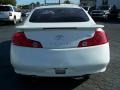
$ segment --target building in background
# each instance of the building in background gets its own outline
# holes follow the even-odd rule
[[[109,5],[107,6],[116,6],[117,9],[120,9],[120,0],[96,0],[96,4],[97,8],[99,6]]]
[[[96,0],[80,0],[80,5],[83,6],[91,6],[91,7],[96,5]]]
[[[117,9],[120,9],[120,0],[80,0],[80,5],[83,6],[92,6],[90,7],[94,6],[98,7],[99,6],[107,6],[105,5],[110,6],[114,6],[115,5]]]

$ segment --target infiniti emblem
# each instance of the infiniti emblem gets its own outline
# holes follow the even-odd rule
[[[60,40],[64,38],[64,36],[62,35],[56,35],[56,40]]]

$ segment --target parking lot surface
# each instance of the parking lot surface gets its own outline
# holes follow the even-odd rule
[[[108,34],[110,42],[111,58],[111,60],[106,72],[97,74],[91,75],[89,79],[81,79],[77,80],[68,78],[40,78],[36,77],[32,78],[18,78],[18,77],[14,72],[12,67],[10,63],[10,46],[11,38],[16,29],[15,30],[15,26],[7,24],[0,24],[0,90],[120,90],[120,23],[118,22],[110,22],[112,23],[104,22],[98,22],[96,23],[105,25],[105,27],[104,29]],[[99,52],[98,53],[99,55]]]

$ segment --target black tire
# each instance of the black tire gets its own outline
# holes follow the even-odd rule
[[[17,80],[24,81],[28,81],[31,77],[26,75],[16,74],[15,73],[16,79]]]
[[[85,79],[89,79],[90,77],[90,75],[84,75],[83,78]]]
[[[15,16],[12,22],[13,25],[16,25],[17,21],[16,22],[16,18]]]

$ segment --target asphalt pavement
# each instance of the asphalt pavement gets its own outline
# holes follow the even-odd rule
[[[77,80],[69,78],[42,78],[38,77],[20,78],[15,74],[13,69],[10,63],[10,44],[12,36],[16,30],[14,25],[4,24],[0,24],[0,90],[120,90],[120,22],[98,22],[96,23],[105,25],[104,31],[105,30],[108,34],[108,36],[110,41],[111,59],[110,64],[109,64],[107,69],[106,72],[102,73],[95,74],[91,75],[89,79],[79,79]],[[99,52],[98,53],[99,55]]]

